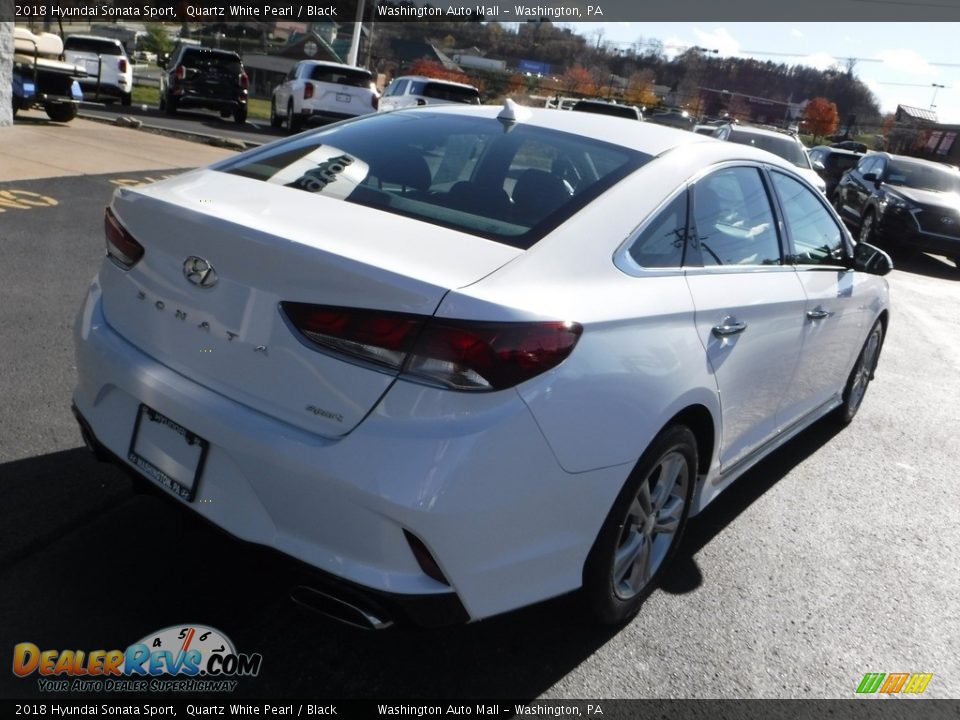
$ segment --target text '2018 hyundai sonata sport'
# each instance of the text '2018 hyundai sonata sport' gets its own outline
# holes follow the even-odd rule
[[[79,378],[74,408],[87,442],[238,538],[272,547],[322,571],[324,598],[349,605],[373,627],[405,614],[426,623],[477,620],[581,588],[586,607],[603,622],[629,620],[656,583],[688,521],[756,461],[829,412],[842,423],[855,415],[876,365],[887,324],[889,258],[868,244],[855,245],[825,198],[786,161],[754,148],[619,118],[523,108],[508,102],[503,108],[447,106],[367,116],[296,136],[155,184],[118,189],[105,216],[107,257],[90,287],[75,328]]]

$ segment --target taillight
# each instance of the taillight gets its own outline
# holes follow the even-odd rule
[[[175,67],[175,75],[176,79],[181,80],[185,79],[186,75],[186,67],[182,64]]]
[[[127,71],[128,64],[126,58],[118,58],[118,68],[119,72],[124,73]]]
[[[283,302],[281,308],[296,330],[321,349],[376,363],[409,378],[461,391],[487,391],[508,388],[532,378],[558,365],[572,352],[582,332],[582,325],[570,322],[484,322],[433,318],[417,315]]]
[[[240,85],[243,90],[247,90],[249,87],[249,80],[248,75],[243,71],[240,76]]]
[[[115,263],[128,270],[144,256],[144,249],[120,223],[110,208],[105,209],[104,224],[107,254]]]
[[[303,95],[303,99],[309,99],[313,97],[314,93],[314,87],[311,82],[306,82],[304,86]]]

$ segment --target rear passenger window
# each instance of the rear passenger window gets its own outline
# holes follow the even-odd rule
[[[700,180],[694,188],[694,213],[696,232],[704,266],[723,265],[777,265],[781,263],[780,247],[768,196],[758,170],[749,166],[720,170]]]
[[[785,221],[794,244],[798,264],[820,264],[836,266],[841,264],[844,257],[842,234],[838,226],[820,200],[802,184],[794,179],[778,172],[772,172],[773,184],[780,199]]]
[[[638,265],[649,268],[678,267],[682,265],[686,241],[688,195],[684,192],[672,201],[643,231],[633,244],[629,251],[631,256]]]

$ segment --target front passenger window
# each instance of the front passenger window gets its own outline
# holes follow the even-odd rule
[[[785,221],[794,244],[798,264],[819,264],[836,266],[841,264],[844,257],[842,234],[837,224],[814,193],[796,180],[778,172],[772,172],[773,184],[780,199]]]
[[[758,170],[750,166],[720,170],[700,180],[695,186],[693,211],[696,236],[701,251],[703,266],[724,265],[776,265],[781,263],[780,247],[768,196]]]

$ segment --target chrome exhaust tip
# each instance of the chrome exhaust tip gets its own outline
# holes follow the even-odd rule
[[[368,606],[362,607],[362,603],[355,600],[349,601],[313,587],[298,585],[290,593],[291,600],[300,605],[336,621],[357,628],[370,631],[385,630],[394,624],[392,619],[383,617],[384,613],[378,609],[374,609]]]

